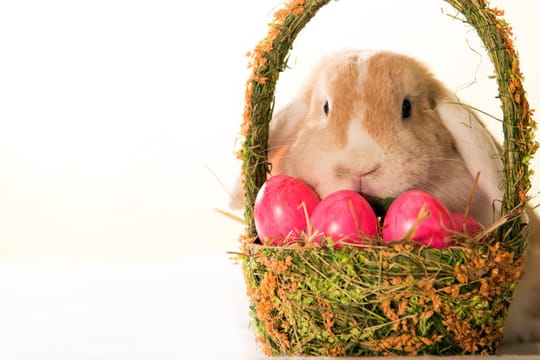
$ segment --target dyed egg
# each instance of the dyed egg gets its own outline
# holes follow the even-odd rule
[[[483,226],[476,219],[469,215],[465,220],[465,213],[452,213],[456,227],[455,228],[458,232],[467,234],[468,236],[472,237],[479,233],[483,231]]]
[[[418,224],[412,235],[411,239],[435,248],[444,248],[453,244],[447,240],[455,228],[454,218],[444,205],[436,198],[432,195],[426,192],[418,190],[411,190],[404,193],[397,197],[390,206],[384,220],[382,234],[384,241],[396,241],[404,238],[409,232],[413,231],[415,225],[423,208],[427,213],[427,217],[421,220]]]
[[[356,192],[348,190],[343,190],[332,193],[323,199],[322,199],[313,212],[311,218],[312,229],[323,235],[331,237],[337,247],[341,247],[343,243],[361,243],[365,237],[373,237],[377,235],[377,227],[378,223],[376,215],[366,199]],[[313,241],[320,241],[320,236]]]
[[[268,179],[263,185],[259,191],[256,198],[254,208],[254,218],[256,230],[259,237],[263,242],[272,245],[280,245],[286,242],[294,241],[307,227],[307,223],[306,219],[311,213],[320,200],[318,196],[314,190],[306,184],[292,177],[283,175],[277,175]]]

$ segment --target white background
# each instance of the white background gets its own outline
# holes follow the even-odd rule
[[[277,0],[194,1],[140,0],[52,1],[0,1],[0,274],[0,357],[18,359],[108,359],[185,358],[186,353],[218,358],[255,358],[253,335],[249,329],[241,274],[228,258],[226,251],[237,250],[237,238],[243,226],[215,212],[213,208],[227,209],[228,196],[225,189],[236,177],[235,142],[242,116],[245,81],[248,76],[246,53],[264,36]],[[291,55],[291,69],[283,73],[277,95],[277,107],[292,97],[300,80],[320,54],[344,47],[379,48],[405,52],[422,60],[466,102],[500,117],[496,86],[488,78],[493,71],[472,30],[450,17],[453,11],[441,1],[362,1],[342,0],[325,7],[301,34]],[[531,107],[540,107],[540,54],[538,45],[540,2],[534,0],[492,1],[494,5],[506,9],[506,18],[513,27]],[[500,133],[496,121],[489,127]],[[533,193],[539,190],[537,176]]]

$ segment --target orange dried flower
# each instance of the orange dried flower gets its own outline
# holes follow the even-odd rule
[[[268,79],[268,77],[257,77],[256,80],[259,84],[263,85],[266,84],[266,83]]]
[[[304,9],[303,7],[299,7],[297,8],[293,11],[293,13],[296,17],[297,16],[301,15],[303,13]]]

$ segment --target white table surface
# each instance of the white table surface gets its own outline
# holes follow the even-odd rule
[[[0,359],[186,359],[190,358],[219,359],[251,359],[259,357],[254,344],[254,336],[249,327],[248,308],[240,267],[234,265],[225,254],[217,256],[194,257],[172,261],[107,261],[85,260],[44,260],[28,261],[0,260]]]
[[[266,359],[256,348],[254,333],[249,326],[248,307],[240,266],[234,265],[226,253],[162,261],[53,259],[41,260],[0,260],[0,359],[91,359],[95,360],[106,359]],[[538,353],[538,345],[532,344],[512,349],[505,349],[507,353]],[[521,355],[515,358],[535,358]],[[510,354],[503,358],[514,359]]]

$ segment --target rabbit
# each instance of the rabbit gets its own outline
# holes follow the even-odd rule
[[[411,188],[426,190],[436,196],[453,212],[465,210],[476,173],[480,172],[479,183],[470,213],[485,226],[491,224],[498,209],[502,194],[499,187],[502,174],[502,166],[495,143],[472,113],[418,62],[412,58],[388,52],[346,50],[327,57],[319,64],[298,98],[276,114],[270,123],[269,160],[272,165],[272,175],[285,174],[296,177],[308,183],[323,197],[337,190],[346,189],[356,191],[368,198],[394,197]]]
[[[345,189],[359,192],[368,199],[395,197],[409,189],[420,189],[429,192],[441,200],[451,212],[463,212],[467,206],[476,174],[480,173],[473,201],[470,205],[470,214],[485,226],[492,225],[500,209],[502,174],[501,149],[474,114],[421,63],[412,57],[387,51],[359,50],[341,50],[325,57],[313,70],[297,97],[274,115],[270,123],[269,154],[272,175],[284,174],[298,178],[311,186],[322,198],[333,192]],[[525,278],[520,284],[507,322],[505,338],[507,342],[530,341],[540,338],[540,305],[535,300],[540,293],[540,283],[535,283],[533,268],[540,268],[533,255],[528,261]],[[533,216],[531,222],[537,222]]]

